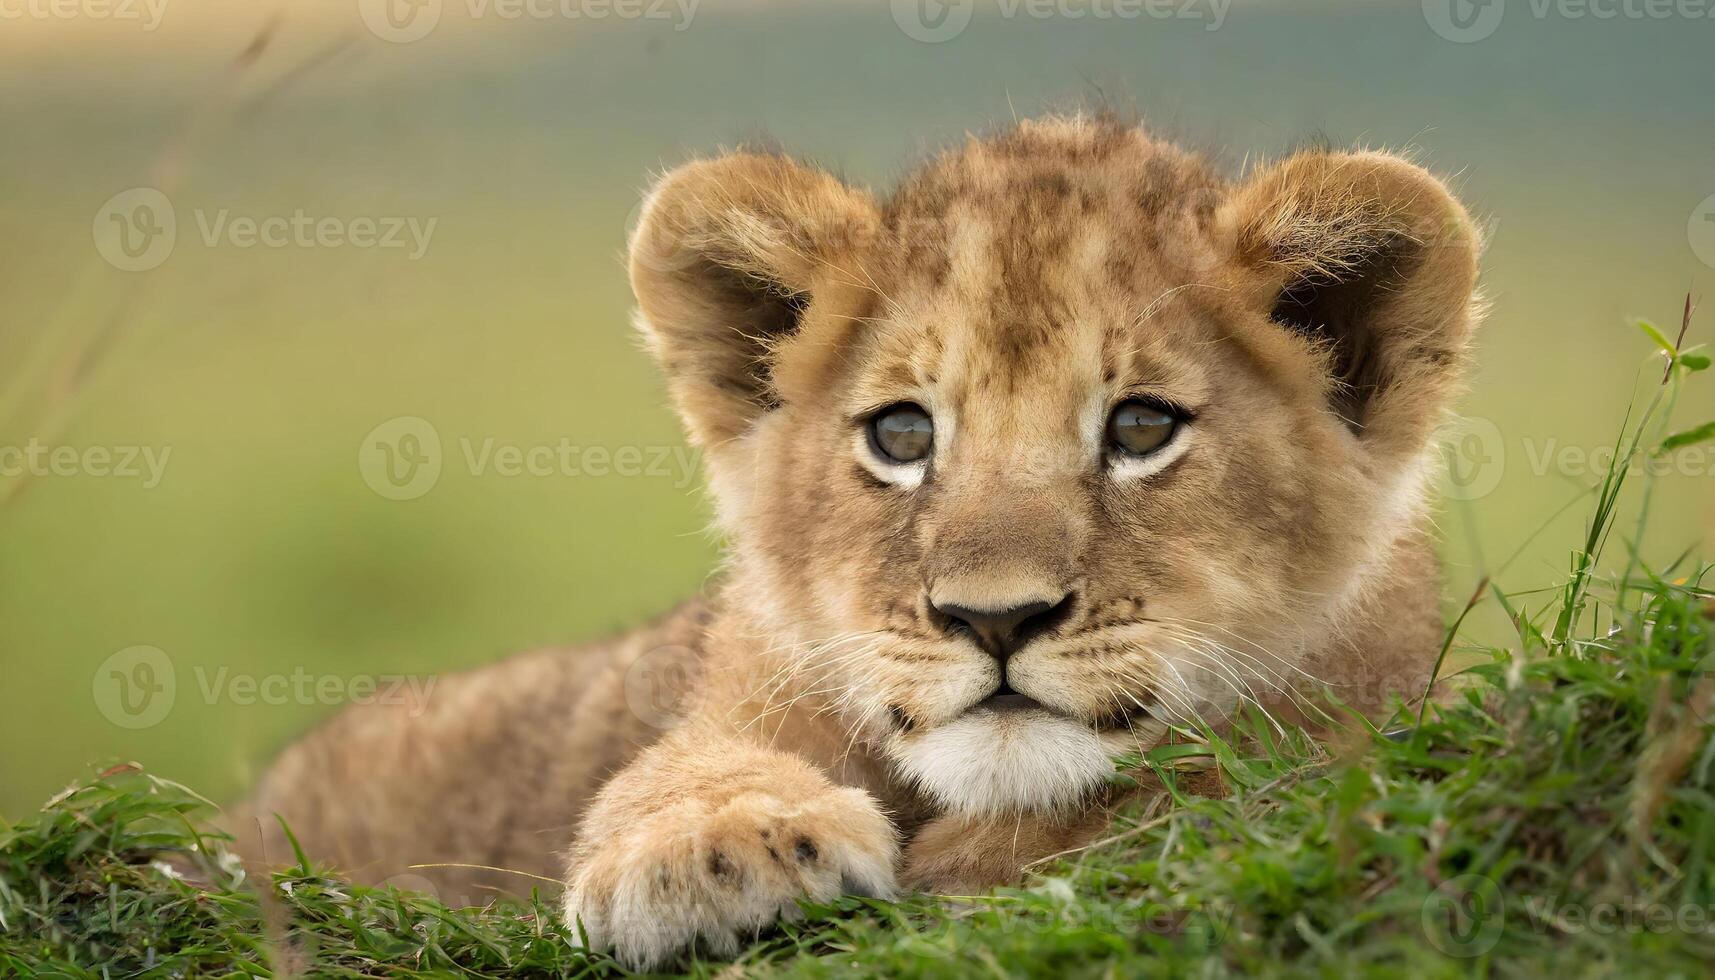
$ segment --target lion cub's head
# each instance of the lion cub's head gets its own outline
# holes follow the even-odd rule
[[[760,639],[836,702],[853,729],[946,806],[974,813],[1061,805],[1104,778],[1114,753],[1152,742],[1165,724],[1215,718],[1241,696],[1283,683],[1304,651],[1337,630],[1392,547],[1420,518],[1425,450],[1457,380],[1470,328],[1477,245],[1471,220],[1437,180],[1401,158],[1377,153],[1302,152],[1234,184],[1139,129],[1097,119],[1048,119],[967,144],[938,158],[884,201],[783,157],[737,153],[677,168],[654,190],[632,243],[631,272],[644,326],[694,441],[704,449],[723,524],[735,544],[733,593]]]

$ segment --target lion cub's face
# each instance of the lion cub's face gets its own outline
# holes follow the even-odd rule
[[[1473,250],[1465,217],[1432,179],[1404,163],[1380,156],[1298,158],[1242,187],[1228,187],[1182,154],[1120,126],[1065,120],[1034,125],[946,156],[882,205],[778,158],[741,157],[696,166],[739,170],[668,178],[634,244],[634,275],[647,324],[695,437],[708,446],[715,485],[757,620],[854,727],[947,807],[979,813],[1067,804],[1108,773],[1113,754],[1152,745],[1168,725],[1214,721],[1237,701],[1294,682],[1300,650],[1321,640],[1365,587],[1364,569],[1410,524],[1418,506],[1420,457],[1465,339]],[[1424,228],[1462,232],[1462,248],[1425,240]]]

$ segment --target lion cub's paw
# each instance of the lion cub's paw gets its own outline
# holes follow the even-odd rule
[[[799,917],[798,899],[827,903],[843,893],[882,898],[895,895],[895,871],[899,850],[895,832],[873,799],[860,789],[831,788],[807,800],[789,800],[762,793],[746,793],[714,807],[692,799],[650,816],[633,831],[606,843],[573,872],[565,904],[566,920],[575,929],[580,920],[592,949],[611,950],[626,965],[646,969],[660,966],[699,942],[717,955],[732,956],[746,940],[780,918]]]

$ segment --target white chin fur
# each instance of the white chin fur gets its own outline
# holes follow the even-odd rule
[[[895,746],[893,753],[902,772],[946,810],[973,817],[1013,812],[1061,810],[1074,804],[1113,773],[1113,762],[1098,733],[1072,720],[1041,710],[997,712],[980,708]]]

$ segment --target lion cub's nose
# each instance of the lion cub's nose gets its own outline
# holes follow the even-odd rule
[[[950,632],[967,631],[990,654],[1003,662],[1013,653],[1031,639],[1057,626],[1064,618],[1072,597],[1068,594],[1055,601],[1037,601],[1001,609],[984,609],[953,603],[932,603],[932,608],[944,628]]]

